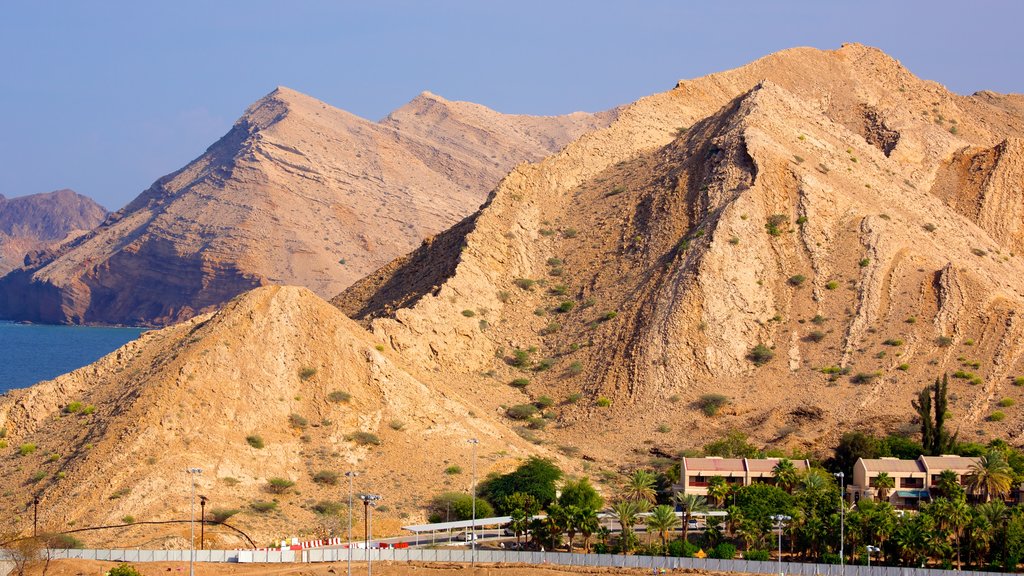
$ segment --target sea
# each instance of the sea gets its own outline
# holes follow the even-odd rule
[[[26,387],[43,380],[47,380],[89,364],[139,336],[145,329],[139,328],[90,327],[23,324],[0,321],[0,394],[12,389]]]

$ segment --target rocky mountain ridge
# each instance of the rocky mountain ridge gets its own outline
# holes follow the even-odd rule
[[[24,264],[26,255],[35,251],[43,250],[90,230],[101,222],[108,213],[104,208],[89,198],[67,189],[10,198],[0,195],[0,275]]]

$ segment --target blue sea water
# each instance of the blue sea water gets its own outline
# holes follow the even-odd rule
[[[84,327],[68,326],[31,325],[0,322],[0,394],[14,388],[22,388],[43,380],[49,379],[89,364],[137,337],[144,331],[139,328]]]

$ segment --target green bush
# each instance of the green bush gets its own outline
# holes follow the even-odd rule
[[[299,374],[300,379],[304,381],[308,380],[317,373],[317,369],[310,367],[304,367],[300,369]]]
[[[283,494],[288,492],[296,483],[285,478],[277,477],[269,478],[266,488],[269,492],[276,494]]]
[[[524,368],[529,366],[532,362],[530,358],[530,351],[516,348],[513,352],[513,358],[509,363],[513,366]]]
[[[83,403],[78,401],[74,401],[67,404],[64,408],[64,412],[71,414],[79,413],[84,407]]]
[[[698,408],[708,417],[713,417],[725,406],[729,403],[729,399],[725,395],[714,393],[709,393],[701,396],[696,403]]]
[[[524,278],[518,278],[513,282],[516,286],[523,290],[531,290],[535,283],[535,281],[530,279]]]
[[[312,506],[312,510],[317,514],[325,516],[336,516],[341,514],[345,507],[342,503],[336,501],[326,500],[321,500]]]
[[[568,368],[568,372],[572,375],[577,375],[583,372],[583,367],[582,363],[578,361],[575,361],[570,364]]]
[[[859,261],[859,265],[860,267],[864,267],[868,266],[870,262],[870,258],[864,258]]]
[[[313,476],[313,480],[315,483],[334,486],[338,483],[340,475],[336,472],[331,470],[322,470],[317,472]]]
[[[727,542],[722,542],[715,546],[708,555],[709,558],[724,559],[728,560],[735,558],[736,552],[736,546]]]
[[[745,560],[752,561],[767,561],[770,559],[770,555],[769,551],[765,550],[748,550],[744,552],[743,557]]]
[[[910,367],[910,365],[906,363],[904,363],[897,366],[898,371],[899,370],[904,371],[908,371]]]
[[[30,483],[37,483],[46,477],[47,475],[46,471],[41,470],[34,473],[30,478]]]
[[[469,494],[458,492],[446,492],[434,497],[428,507],[428,516],[432,522],[436,521],[441,522],[445,521],[450,517],[451,521],[471,520],[473,511],[473,497]],[[476,497],[476,518],[492,517],[494,513],[492,506],[484,499]]]
[[[550,407],[554,405],[554,399],[548,396],[540,396],[535,400],[534,404],[540,409],[545,409]]]
[[[576,404],[582,399],[583,395],[577,392],[578,393],[572,393],[568,395],[564,401],[565,404]]]
[[[839,284],[837,281],[833,280],[831,281],[830,281],[825,284],[825,288],[829,290],[834,290],[838,288]]]
[[[784,231],[780,228],[784,225],[788,223],[788,216],[781,214],[776,214],[768,217],[765,226],[768,233],[773,236],[778,236]]]
[[[246,442],[252,447],[256,449],[262,449],[265,445],[263,439],[258,435],[250,435],[246,437]]]
[[[596,406],[604,408],[610,407],[612,403],[611,399],[602,396],[598,398],[595,402]]]
[[[20,456],[25,456],[29,455],[33,453],[37,450],[37,445],[33,443],[25,443],[20,446],[18,451]]]
[[[544,328],[540,332],[540,334],[545,336],[557,333],[561,329],[561,325],[556,322],[551,322]]]
[[[92,405],[87,405],[82,409],[81,414],[84,415],[90,415],[94,413],[96,408]]]
[[[940,347],[948,347],[952,345],[953,339],[947,336],[940,336],[935,339],[935,344]]]
[[[122,516],[121,521],[125,524],[134,524],[136,520],[134,516],[130,515],[127,515],[123,517]]]
[[[554,364],[554,360],[551,358],[544,358],[538,362],[534,368],[534,371],[545,371],[551,368]]]
[[[526,378],[516,378],[510,382],[510,386],[517,388],[524,388],[530,385],[530,380]]]
[[[577,237],[578,231],[574,228],[567,228],[562,231],[562,237],[569,239]]]
[[[466,309],[461,312],[461,314],[465,317],[470,318],[475,316],[476,312],[470,309]]]
[[[261,513],[265,513],[276,510],[278,506],[276,502],[259,501],[255,501],[250,504],[250,507],[256,512]]]
[[[506,412],[509,417],[516,420],[527,420],[537,414],[538,410],[533,404],[520,404],[509,407]]]
[[[547,263],[548,265],[553,267],[560,266],[564,263],[561,259],[554,257],[550,257],[552,258],[548,258]]]
[[[614,311],[609,311],[601,316],[600,321],[604,322],[612,320],[617,317],[618,312]]]
[[[363,431],[358,431],[345,436],[345,440],[354,442],[359,445],[380,445],[381,441],[378,436],[372,433]]]
[[[820,331],[816,330],[807,334],[804,338],[805,341],[815,343],[821,342],[826,336],[825,332]]]
[[[759,343],[749,351],[747,358],[757,366],[760,366],[765,364],[774,358],[774,352],[762,343]]]
[[[337,403],[349,402],[351,398],[351,394],[347,392],[339,390],[336,390],[329,393],[327,397],[330,402]]]
[[[900,339],[888,339],[883,341],[883,345],[896,347],[904,345],[904,341]]]
[[[1015,377],[1012,382],[1013,385],[1019,387],[1024,386],[1024,377]]]
[[[461,466],[455,465],[451,465],[444,469],[445,474],[450,475],[454,475],[461,474],[462,470]]]
[[[1004,397],[998,402],[998,406],[1003,407],[1011,407],[1015,405],[1015,400],[1008,397]]]
[[[561,313],[567,313],[573,310],[575,306],[575,302],[566,300],[560,303],[556,310]]]
[[[669,541],[668,546],[668,555],[675,557],[693,557],[700,549],[696,544],[680,539]]]
[[[819,314],[819,315],[814,316],[811,320],[812,323],[819,326],[823,324],[827,321],[827,318]]]
[[[404,429],[405,425],[402,421],[398,420],[392,420],[389,425],[391,429],[396,431],[400,431]]]
[[[128,564],[121,564],[107,571],[106,576],[141,576],[141,574],[132,566]]]
[[[568,293],[568,288],[566,285],[558,284],[549,289],[549,291],[552,295],[563,296]]]
[[[219,523],[225,522],[233,516],[239,513],[240,509],[230,508],[221,508],[219,507],[210,509],[210,516],[213,521]]]
[[[1005,418],[1005,414],[1001,411],[996,411],[988,416],[988,420],[994,422],[1002,422]]]
[[[862,372],[858,373],[851,377],[851,382],[855,384],[867,384],[882,375],[878,372],[874,372],[868,373]]]
[[[797,287],[801,286],[806,280],[806,276],[799,274],[789,277],[788,282],[791,285]]]
[[[289,424],[293,427],[303,429],[308,426],[308,420],[304,417],[296,413],[292,413],[289,417]]]

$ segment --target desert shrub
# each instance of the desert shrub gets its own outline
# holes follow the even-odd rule
[[[568,395],[564,401],[565,404],[575,404],[579,402],[582,398],[583,394],[576,392],[578,393],[572,393]]]
[[[872,372],[868,373],[864,372],[860,372],[851,377],[850,381],[855,384],[865,384],[869,383],[881,375],[879,372]]]
[[[1004,397],[998,402],[998,406],[1003,407],[1010,407],[1015,405],[1015,400],[1008,397]]]
[[[525,388],[530,384],[530,380],[526,378],[516,378],[510,382],[510,386],[517,388]]]
[[[121,521],[125,524],[134,524],[136,520],[134,516],[130,515],[126,515],[121,518]]]
[[[399,431],[403,430],[405,426],[404,422],[396,419],[389,422],[389,426],[392,430]]]
[[[534,368],[534,371],[545,371],[551,368],[554,364],[554,360],[550,358],[544,358],[538,362]]]
[[[621,194],[626,192],[626,188],[621,185],[617,185],[610,189],[605,195],[605,197],[609,197]],[[681,129],[684,130],[686,129]]]
[[[106,576],[141,576],[141,574],[132,566],[128,564],[121,564],[106,572]]]
[[[828,320],[825,317],[819,314],[819,315],[814,316],[810,321],[816,325],[822,325]]]
[[[671,427],[666,424],[662,423],[661,425],[660,423],[656,429],[658,433],[667,433],[671,431]]]
[[[610,407],[612,403],[611,399],[601,396],[595,401],[595,405],[602,408],[606,407]]]
[[[904,341],[900,339],[886,339],[883,343],[883,345],[895,347],[902,346],[904,343]]]
[[[339,475],[337,472],[329,470],[323,470],[316,472],[313,476],[313,480],[315,483],[334,486],[339,482]]]
[[[996,411],[988,416],[988,420],[994,422],[999,422],[1005,420],[1005,414],[1001,411]]]
[[[345,436],[345,440],[354,442],[359,445],[380,445],[381,441],[378,436],[372,433],[364,431],[358,431]]]
[[[542,430],[547,426],[547,422],[542,418],[534,417],[529,419],[527,425],[528,429],[533,430]]]
[[[472,518],[473,504],[473,497],[469,494],[458,492],[446,492],[434,497],[428,507],[428,516],[430,521],[442,522],[449,519],[453,521],[468,520]],[[476,497],[476,518],[493,517],[494,511],[490,504],[484,499]]]
[[[793,156],[795,162],[799,164],[799,163],[803,163],[805,160],[802,156],[796,155]]]
[[[230,508],[221,508],[219,507],[210,509],[210,514],[211,518],[214,522],[221,523],[225,522],[233,516],[239,513],[240,509]]]
[[[958,370],[951,375],[955,378],[969,380],[976,376],[971,372],[966,371],[962,370]]]
[[[514,280],[514,284],[518,287],[523,290],[530,290],[535,285],[535,281],[530,279],[524,278],[518,278]]]
[[[575,306],[575,302],[567,300],[560,303],[556,310],[561,313],[567,313],[573,310]]]
[[[799,274],[789,277],[788,282],[790,285],[798,287],[802,285],[806,280],[806,276]]]
[[[509,363],[513,366],[524,368],[529,366],[532,362],[530,358],[530,351],[516,348],[513,352],[513,358]]]
[[[538,410],[533,404],[520,404],[509,407],[506,412],[509,417],[516,420],[526,420],[537,414]]]
[[[826,334],[821,331],[816,330],[807,334],[804,338],[805,341],[815,343],[820,342],[825,339]]]
[[[975,342],[974,339],[971,339],[969,338],[964,341],[964,345],[969,346],[973,346]]]
[[[860,267],[864,267],[868,266],[870,262],[870,258],[864,258],[859,261],[859,265]]]
[[[547,263],[548,265],[553,267],[560,266],[564,263],[561,259],[554,257],[550,257],[552,258],[548,258]]]
[[[972,254],[973,254],[980,257],[986,255],[987,251],[983,249],[977,248],[972,248],[971,250]]]
[[[296,413],[289,414],[289,423],[292,427],[296,428],[303,429],[308,426],[308,420],[304,417]]]
[[[25,443],[20,445],[18,451],[20,456],[25,456],[29,455],[33,453],[37,450],[37,445],[33,443]]]
[[[582,363],[578,361],[575,361],[570,364],[568,368],[568,372],[572,375],[577,375],[583,372],[583,367]]]
[[[929,232],[934,232],[937,228],[936,224],[930,223],[926,223],[921,227],[925,230]]]
[[[765,226],[767,231],[770,235],[777,236],[781,234],[783,230],[780,228],[784,225],[788,223],[788,216],[781,214],[776,214],[768,217]]]
[[[83,403],[78,401],[72,401],[64,407],[63,411],[66,413],[73,414],[79,413],[84,407]]]
[[[561,325],[556,322],[551,322],[544,328],[540,332],[541,335],[550,335],[556,333],[561,329]]]
[[[461,314],[465,317],[470,318],[475,316],[476,312],[470,309],[466,309],[461,312]]]
[[[118,499],[128,495],[131,491],[130,488],[125,487],[118,490],[113,493],[107,498],[113,500]]]
[[[567,228],[562,231],[562,237],[569,239],[577,237],[578,231],[574,228]]]
[[[317,514],[325,516],[338,516],[346,507],[340,502],[328,500],[321,500],[312,506],[312,510]]]
[[[327,398],[330,402],[335,403],[341,403],[350,401],[351,397],[351,394],[345,391],[339,390],[334,390],[328,394]]]
[[[545,409],[550,407],[554,405],[554,399],[548,396],[540,396],[535,400],[534,404],[540,409]]]
[[[87,405],[82,409],[81,414],[84,415],[90,415],[94,413],[96,409],[95,406],[91,405]]]
[[[910,365],[906,363],[904,363],[897,366],[898,371],[899,370],[904,371],[908,371],[910,367]]]
[[[774,352],[762,343],[759,343],[748,352],[747,359],[754,363],[755,365],[760,366],[765,364],[774,358]]]
[[[770,559],[770,555],[769,551],[765,550],[748,550],[744,552],[743,557],[745,560],[752,561],[767,561]]]
[[[561,277],[562,276],[564,272],[563,268],[559,267],[554,267],[556,268],[551,268],[549,271],[549,275],[557,277]]]
[[[304,367],[300,369],[299,374],[300,379],[304,381],[308,380],[317,373],[317,369],[312,367]]]
[[[722,542],[717,545],[708,553],[708,557],[712,558],[729,560],[734,558],[736,554],[736,546],[727,542]]]
[[[255,501],[250,503],[250,507],[256,512],[261,513],[265,513],[273,511],[277,509],[277,503],[270,501]]]
[[[604,322],[612,320],[617,317],[618,312],[614,311],[609,311],[601,316],[600,321]]]
[[[839,284],[837,281],[833,280],[831,281],[830,281],[825,284],[825,288],[829,290],[834,290],[838,288]]]
[[[1012,381],[1012,385],[1019,387],[1024,386],[1024,377],[1015,377]]]
[[[908,317],[905,321],[905,323],[910,324],[915,324],[916,322],[916,317],[914,316],[910,316],[912,317]]]
[[[40,470],[33,474],[30,478],[30,483],[37,483],[46,477],[47,475],[46,471]]]
[[[455,465],[451,465],[444,469],[445,474],[450,475],[454,475],[461,474],[462,470],[461,466]]]
[[[953,341],[951,337],[945,336],[940,336],[935,339],[935,345],[942,347],[949,347]]]
[[[246,437],[246,442],[252,447],[256,449],[262,449],[265,445],[263,439],[258,435],[253,434]]]
[[[508,291],[499,291],[497,294],[498,299],[502,302],[505,303],[511,298],[511,293]]]
[[[549,292],[553,295],[563,296],[568,293],[568,288],[566,285],[558,284],[549,289]]]
[[[292,481],[285,478],[278,477],[274,477],[269,479],[266,487],[267,491],[276,494],[284,494],[296,484]]]
[[[721,394],[711,393],[702,396],[697,400],[696,405],[706,416],[711,417],[715,416],[720,410],[723,407],[728,404],[729,400],[727,397]]]
[[[0,428],[0,439],[6,438],[7,434],[7,432],[6,428]]]

